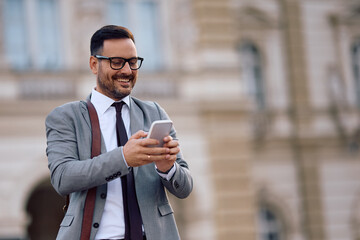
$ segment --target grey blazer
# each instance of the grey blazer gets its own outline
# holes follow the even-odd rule
[[[101,155],[91,159],[91,127],[89,115],[85,101],[76,101],[56,108],[46,117],[47,153],[52,185],[59,194],[63,196],[70,194],[70,204],[61,224],[57,239],[62,240],[76,240],[80,238],[83,211],[87,190],[93,187],[97,187],[96,200],[91,233],[91,239],[95,238],[105,205],[107,190],[107,181],[128,174],[128,169],[123,159],[122,147],[107,152],[102,138]],[[153,163],[139,167],[134,167],[134,173],[137,196],[145,232],[148,240],[165,240],[180,239],[172,210],[165,192],[165,188],[178,198],[185,198],[191,193],[193,185],[188,166],[181,153],[178,153],[176,163],[176,172],[170,181],[166,181],[157,174]],[[152,122],[161,119],[168,119],[167,113],[155,102],[146,102],[130,97],[130,121],[131,135],[140,130],[148,131]],[[170,135],[176,140],[176,133],[174,127]]]

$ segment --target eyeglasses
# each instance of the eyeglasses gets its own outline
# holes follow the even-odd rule
[[[96,58],[98,59],[109,60],[110,64],[110,67],[114,70],[119,70],[123,68],[125,66],[126,62],[128,62],[131,70],[138,70],[141,66],[144,59],[144,58],[139,57],[135,57],[127,59],[120,57],[107,57],[99,55],[95,55]]]

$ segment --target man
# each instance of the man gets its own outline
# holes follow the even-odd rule
[[[137,81],[138,71],[143,59],[138,57],[133,35],[127,28],[110,25],[102,28],[95,32],[91,39],[91,45],[90,68],[96,76],[96,87],[88,97],[95,108],[99,121],[101,133],[101,154],[91,159],[91,147],[92,131],[87,104],[83,101],[68,103],[53,110],[46,119],[47,146],[48,165],[51,173],[51,182],[57,192],[61,195],[70,195],[70,203],[60,227],[57,239],[64,240],[80,239],[84,212],[84,207],[89,189],[96,187],[95,207],[92,216],[90,239],[129,239],[168,240],[180,238],[177,229],[171,207],[166,196],[165,189],[179,198],[185,198],[191,193],[193,185],[191,176],[186,162],[182,157],[174,128],[168,136],[164,138],[164,145],[160,147],[148,147],[158,143],[156,139],[145,138],[153,120],[169,119],[164,110],[154,102],[145,102],[129,96]],[[131,175],[133,178],[139,211],[128,210],[127,203],[123,202],[129,192],[128,183]],[[141,237],[129,236],[129,231],[133,231],[133,223],[128,219],[134,216],[139,212]],[[123,122],[128,140],[122,147],[119,141],[119,132],[118,121]],[[119,111],[115,109],[114,103],[125,102]],[[116,114],[120,112],[120,117]]]

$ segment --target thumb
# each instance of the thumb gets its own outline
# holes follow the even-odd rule
[[[135,134],[131,136],[129,140],[132,139],[138,139],[143,138],[147,136],[147,133],[141,130],[139,130],[139,131],[135,133]]]

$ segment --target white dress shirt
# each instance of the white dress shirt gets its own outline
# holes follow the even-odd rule
[[[123,201],[121,179],[117,178],[112,181],[108,182],[107,191],[107,195],[104,210],[97,234],[96,235],[95,239],[120,239],[124,238],[125,232],[125,226],[123,206]],[[117,146],[116,125],[116,112],[115,107],[110,106],[115,102],[112,99],[104,95],[93,89],[91,97],[91,101],[97,112],[100,128],[105,144],[107,152],[119,147]],[[121,100],[125,102],[125,104],[122,109],[122,117],[128,137],[129,139],[131,135],[130,126],[130,97],[128,96]],[[159,175],[169,181],[177,169],[175,165],[168,174],[163,174],[158,172]]]
[[[97,234],[96,235],[95,239],[119,239],[124,238],[125,230],[124,213],[123,208],[122,187],[120,178],[117,178],[112,181],[108,182],[107,191],[107,195],[104,210]],[[97,112],[101,131],[107,151],[110,151],[118,147],[117,145],[116,126],[116,112],[115,107],[110,106],[115,102],[112,99],[94,90],[92,90],[91,100]],[[123,107],[122,112],[122,116],[126,131],[129,138],[130,128],[129,103],[129,97],[127,97],[122,100],[126,103]]]

